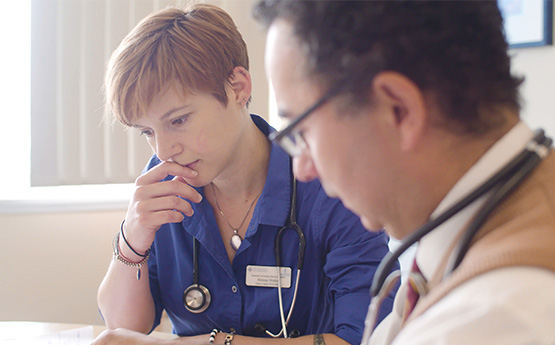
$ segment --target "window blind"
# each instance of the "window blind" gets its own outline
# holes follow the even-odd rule
[[[153,1],[108,1],[62,0],[54,1],[32,0],[31,55],[31,186],[119,183],[134,181],[152,152],[146,142],[133,131],[125,131],[121,125],[103,122],[104,113],[102,87],[105,64],[111,53],[131,28],[145,15],[154,10]]]
[[[40,186],[120,183],[133,182],[141,172],[152,152],[145,139],[133,130],[125,130],[121,125],[103,122],[104,110],[102,88],[104,74],[107,61],[124,36],[144,17],[154,11],[170,5],[183,7],[188,1],[124,0],[31,0],[32,21],[31,40],[31,186]],[[268,89],[263,66],[263,57],[265,34],[250,15],[253,1],[237,0],[207,2],[223,7],[231,14],[249,47],[252,79],[256,87],[250,109],[262,108],[266,112],[268,108]]]

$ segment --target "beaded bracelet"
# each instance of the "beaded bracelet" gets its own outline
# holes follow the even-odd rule
[[[113,240],[114,260],[118,261],[128,266],[137,268],[137,280],[140,280],[141,276],[140,272],[141,268],[148,260],[150,256],[150,247],[147,251],[145,255],[142,260],[138,262],[134,262],[125,257],[119,250],[119,233],[117,233]]]
[[[209,343],[212,344],[214,343],[216,335],[221,332],[221,331],[217,329],[213,329],[211,333],[210,334],[209,339]]]

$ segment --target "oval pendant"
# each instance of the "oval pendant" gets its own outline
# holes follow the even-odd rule
[[[230,240],[230,243],[232,247],[235,251],[237,251],[241,245],[242,241],[242,239],[238,234],[233,234]]]

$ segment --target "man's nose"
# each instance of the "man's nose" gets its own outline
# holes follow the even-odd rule
[[[318,174],[311,156],[309,150],[304,150],[301,154],[293,158],[293,168],[295,176],[299,181],[306,182],[310,181],[314,179],[318,178]]]

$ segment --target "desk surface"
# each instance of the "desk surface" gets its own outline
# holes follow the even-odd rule
[[[64,331],[78,329],[91,326],[91,325],[80,324],[62,323],[34,322],[20,321],[0,321],[0,343],[4,340],[16,341],[36,338]],[[176,335],[170,333],[156,332],[152,332],[151,336],[164,339],[172,339],[176,337]],[[96,325],[92,325],[93,334],[94,338],[107,328],[104,326]]]

